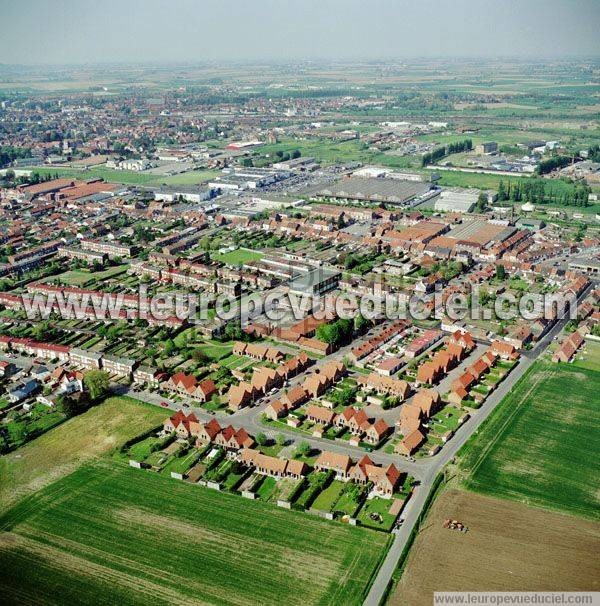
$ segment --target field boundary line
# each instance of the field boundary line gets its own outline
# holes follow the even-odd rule
[[[510,423],[514,418],[518,412],[522,410],[525,402],[534,389],[539,385],[542,380],[547,377],[544,371],[528,389],[519,403],[515,406],[501,426],[497,433],[484,447],[480,455],[473,466],[470,470],[470,477],[472,478],[491,449],[497,444],[499,439],[504,435]],[[519,383],[527,377],[534,366],[532,365],[524,375],[519,379]],[[516,389],[504,396],[500,404],[500,410],[502,410],[502,405],[508,396],[516,391]],[[550,373],[550,369],[547,369]]]

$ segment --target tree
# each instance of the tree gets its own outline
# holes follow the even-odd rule
[[[176,348],[174,341],[172,339],[168,339],[164,344],[164,351],[167,356],[171,356],[174,352]]]
[[[72,398],[68,396],[64,396],[59,399],[56,404],[57,410],[69,418],[73,417],[77,415],[82,412],[82,408],[78,402]]]
[[[508,199],[508,194],[502,180],[500,180],[498,186],[498,200],[500,201],[504,201]]]
[[[256,435],[256,442],[259,446],[263,446],[267,444],[268,439],[267,436],[263,433],[261,432]]]
[[[316,331],[316,335],[318,339],[326,343],[332,344],[333,346],[338,347],[351,341],[354,330],[354,321],[351,319],[340,318],[337,321],[319,326]]]
[[[23,422],[15,421],[8,424],[9,441],[13,444],[18,445],[26,441],[29,433],[27,427],[27,425]]]
[[[200,363],[204,363],[208,360],[208,356],[206,355],[202,349],[198,348],[192,352],[192,359],[197,362]]]
[[[286,443],[286,439],[285,435],[281,434],[278,434],[276,438],[276,441],[277,445],[282,446],[284,446]]]
[[[120,337],[121,331],[121,327],[116,324],[112,324],[107,330],[106,335],[107,340],[111,341],[111,342],[116,340]]]
[[[50,326],[50,321],[46,320],[36,324],[32,330],[32,336],[35,340],[40,341],[46,341],[51,340],[52,330]]]
[[[301,441],[298,445],[296,449],[296,456],[302,457],[306,457],[310,454],[311,448],[309,443],[305,441]]]
[[[484,192],[480,192],[476,203],[476,207],[475,207],[478,212],[483,212],[487,206],[488,200],[487,196]]]
[[[94,370],[86,373],[84,377],[84,384],[88,391],[92,400],[97,400],[103,397],[108,391],[110,383],[109,380],[109,376],[107,372],[98,370]]]
[[[230,321],[225,325],[224,330],[224,336],[229,340],[248,341],[248,334],[243,330],[238,322],[234,321]]]
[[[357,333],[361,335],[368,331],[372,323],[361,314],[360,313],[355,316],[354,321],[354,327]]]
[[[504,280],[506,277],[506,273],[505,269],[503,265],[497,265],[496,268],[496,277],[501,280]]]
[[[317,327],[316,332],[316,336],[318,340],[334,345],[340,340],[339,330],[335,322],[330,324],[324,324]]]
[[[346,407],[350,405],[354,402],[356,393],[356,389],[348,385],[334,391],[331,397],[331,399],[336,405]]]

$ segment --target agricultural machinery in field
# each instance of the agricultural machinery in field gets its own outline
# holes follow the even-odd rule
[[[469,530],[463,523],[456,520],[446,519],[443,524],[444,528],[461,532],[465,533]]]

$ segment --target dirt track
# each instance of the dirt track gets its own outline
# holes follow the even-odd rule
[[[600,524],[590,521],[531,508],[518,503],[486,497],[450,488],[437,499],[412,549],[406,569],[389,601],[391,605],[431,606],[433,591],[494,590],[536,591],[567,590],[600,590],[600,561],[597,557],[600,546]],[[470,529],[466,534],[444,529],[441,523],[447,518],[460,520]]]

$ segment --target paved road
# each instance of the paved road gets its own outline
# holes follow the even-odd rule
[[[481,408],[477,410],[469,421],[457,429],[455,435],[441,450],[437,455],[426,460],[418,461],[428,464],[421,477],[421,484],[401,517],[404,521],[393,542],[364,602],[364,606],[379,606],[394,572],[397,568],[400,558],[427,498],[435,478],[454,457],[459,450],[476,431],[534,362],[547,348],[555,336],[561,332],[569,319],[560,320],[531,350],[525,352],[509,375],[485,401]],[[594,286],[593,282],[578,299],[583,300]]]

